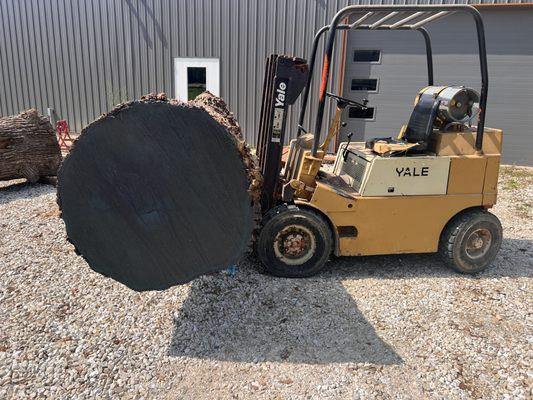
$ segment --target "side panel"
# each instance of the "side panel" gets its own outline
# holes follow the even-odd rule
[[[393,157],[389,158],[381,157],[376,157],[373,161],[367,178],[363,185],[361,192],[362,196],[392,196],[415,195],[441,195],[446,194],[450,161],[449,157]]]
[[[440,234],[446,223],[456,214],[464,209],[482,205],[482,194],[443,195],[433,196],[363,197],[346,198],[338,195],[327,185],[319,183],[311,200],[311,205],[319,209],[327,215],[335,226],[355,226],[358,232],[356,237],[340,237],[339,242],[339,255],[345,256],[433,252],[437,251]]]
[[[469,155],[473,155],[477,153],[475,148],[476,134],[475,132],[449,132],[443,133],[439,132],[433,135],[433,139],[430,145],[430,150],[439,156]],[[484,130],[483,145],[482,149],[484,154],[501,154],[503,132],[499,129],[487,128]]]
[[[485,172],[483,192],[483,205],[487,206],[491,206],[496,203],[497,193],[497,188],[499,172],[500,162],[500,156],[487,156],[487,163]]]
[[[462,157],[454,157],[450,159],[450,169],[447,194],[471,194],[482,193],[485,174],[485,169],[487,161],[487,157],[473,156],[466,156]]]

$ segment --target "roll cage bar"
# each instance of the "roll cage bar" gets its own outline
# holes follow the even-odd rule
[[[299,116],[298,123],[298,136],[302,131],[306,132],[303,126],[304,119],[305,117],[313,74],[317,51],[319,42],[324,33],[329,30],[330,26],[326,25],[321,28],[316,34],[314,38],[309,63],[309,73],[306,85],[303,92],[302,99],[302,105]],[[427,64],[428,86],[432,86],[434,83],[433,66],[433,61],[431,41],[429,34],[425,28],[419,26],[416,30],[422,34],[425,42]],[[342,30],[347,30],[352,29],[353,24],[348,25],[346,24],[340,24],[337,29]],[[408,27],[398,27],[397,30],[410,30]],[[384,30],[389,28],[378,27],[377,30]],[[364,27],[358,29],[365,29]]]
[[[471,15],[476,25],[481,73],[481,80],[480,107],[475,146],[478,151],[482,149],[488,87],[488,73],[484,27],[481,15],[478,10],[469,5],[397,5],[393,6],[383,5],[353,5],[341,9],[334,17],[330,25],[322,27],[315,35],[309,63],[309,77],[303,94],[302,107],[299,117],[298,131],[303,130],[302,126],[308,101],[310,87],[319,41],[323,34],[328,31],[326,50],[323,61],[318,108],[316,117],[312,150],[312,156],[316,157],[319,145],[325,105],[327,86],[330,73],[330,61],[332,56],[336,31],[356,29],[367,30],[416,30],[422,33],[425,41],[428,75],[428,85],[433,85],[433,62],[430,36],[424,26],[429,23],[457,12],[463,12]],[[342,20],[356,14],[364,14],[350,24],[339,24]],[[366,22],[376,16],[381,17],[371,23]],[[390,20],[396,21],[388,24],[384,23]]]

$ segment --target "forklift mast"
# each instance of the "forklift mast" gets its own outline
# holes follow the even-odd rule
[[[267,61],[263,85],[263,93],[259,129],[256,148],[260,169],[264,179],[261,198],[262,209],[265,212],[275,204],[280,188],[278,187],[281,164],[282,150],[284,144],[288,106],[294,103],[303,89],[308,79],[309,70],[306,60],[298,58],[280,55],[271,55]]]

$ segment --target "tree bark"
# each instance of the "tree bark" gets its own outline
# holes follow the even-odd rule
[[[43,176],[55,176],[61,162],[61,154],[55,133],[47,118],[39,115],[36,110],[30,109],[18,115],[0,118],[0,180],[7,180],[24,178],[33,183]]]
[[[217,271],[237,263],[249,249],[258,217],[261,176],[255,165],[255,160],[241,135],[240,127],[222,100],[205,92],[189,104],[170,100],[163,95],[148,95],[137,101],[120,105],[85,128],[61,166],[58,177],[58,200],[69,239],[93,270],[110,277],[137,291],[165,289],[173,285],[186,283],[200,275]]]

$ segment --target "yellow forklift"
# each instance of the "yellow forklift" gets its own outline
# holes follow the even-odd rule
[[[306,277],[322,271],[331,255],[350,256],[438,252],[451,267],[462,273],[475,273],[485,269],[495,258],[502,242],[502,227],[497,217],[487,211],[496,201],[502,138],[502,130],[485,127],[488,80],[486,49],[482,17],[475,8],[465,5],[353,5],[340,10],[329,24],[315,35],[309,63],[302,59],[273,55],[268,59],[263,88],[263,100],[258,139],[256,148],[264,183],[262,195],[263,218],[256,245],[257,254],[267,272],[284,277]],[[344,142],[338,148],[333,168],[326,168],[323,161],[332,139],[340,133],[342,111],[347,107],[366,109],[367,101],[359,102],[327,92],[337,32],[352,30],[414,30],[423,34],[427,54],[428,86],[418,92],[410,119],[387,137],[375,138],[366,142]],[[431,41],[426,26],[435,20],[447,17],[454,13],[465,13],[472,17],[477,34],[481,76],[481,92],[455,84],[434,85]],[[308,132],[303,125],[320,38],[327,32],[314,130]],[[303,92],[297,139],[292,140],[285,166],[280,163],[286,129],[288,108]],[[320,141],[326,101],[335,101],[336,111],[325,139]]]

